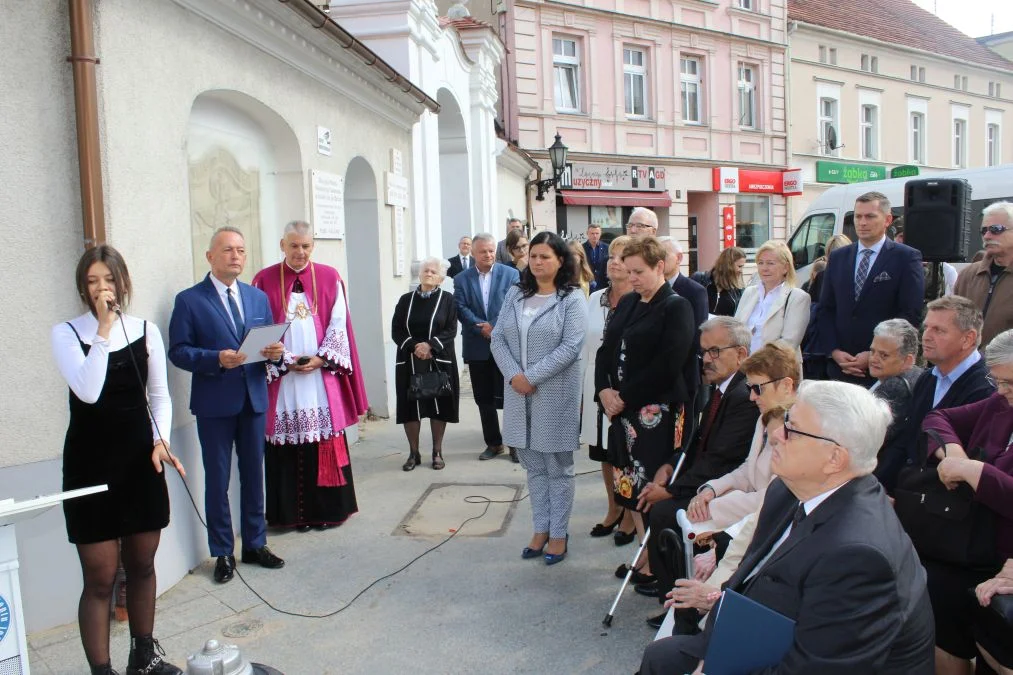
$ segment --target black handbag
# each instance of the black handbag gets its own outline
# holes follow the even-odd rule
[[[433,358],[429,360],[429,371],[421,373],[417,372],[410,375],[409,379],[408,396],[409,401],[418,401],[431,400],[441,397],[452,395],[452,390],[450,376],[446,371],[440,369]]]
[[[975,501],[973,489],[965,483],[950,491],[939,479],[936,459],[928,460],[927,436],[931,436],[941,448],[946,445],[935,431],[929,429],[919,446],[921,454],[920,462],[910,463],[901,470],[894,494],[896,514],[920,555],[925,558],[971,569],[995,570],[998,564],[994,515],[988,507]],[[984,454],[979,448],[968,453],[969,458],[984,461]]]

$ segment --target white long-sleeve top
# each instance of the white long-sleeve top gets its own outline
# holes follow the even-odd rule
[[[123,326],[118,319],[113,325],[108,340],[97,335],[98,321],[91,313],[86,313],[70,321],[84,343],[91,345],[86,357],[73,330],[64,322],[52,327],[51,340],[54,357],[61,374],[75,395],[84,403],[93,404],[99,399],[105,383],[109,353],[121,349],[130,343],[145,335],[144,323],[142,319],[126,315],[122,316]],[[152,425],[153,438],[158,439],[160,430],[162,439],[168,444],[171,430],[172,416],[172,406],[167,384],[166,358],[164,344],[157,325],[147,321],[146,344],[148,356],[147,394],[157,425]],[[122,327],[126,326],[126,338]]]

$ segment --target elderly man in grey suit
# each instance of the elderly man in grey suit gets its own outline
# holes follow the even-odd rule
[[[462,327],[463,359],[468,366],[475,400],[479,410],[486,449],[478,457],[482,460],[492,459],[504,451],[497,410],[503,408],[503,377],[492,356],[489,346],[493,329],[498,319],[503,300],[509,288],[518,282],[519,274],[516,269],[496,263],[495,254],[496,241],[491,234],[483,233],[474,236],[472,242],[473,266],[454,277],[454,294],[458,318]],[[519,462],[515,450],[511,449],[511,460]]]
[[[534,530],[531,542],[522,552],[523,559],[543,556],[547,564],[556,564],[565,558],[569,520],[574,498],[574,452],[579,448],[580,412],[583,375],[580,358],[586,333],[587,302],[573,279],[574,255],[564,240],[552,232],[540,232],[531,240],[528,271],[520,283],[507,292],[499,322],[493,332],[491,350],[505,380],[504,437],[510,446],[518,448],[527,476]]]
[[[934,672],[934,624],[926,587],[926,574],[883,489],[871,473],[891,418],[888,405],[857,385],[831,381],[804,381],[771,456],[771,471],[778,476],[768,487],[754,536],[737,571],[724,586],[795,621],[793,644],[780,662],[754,673],[929,675]],[[644,653],[641,675],[693,672],[704,658],[715,620],[712,613],[703,634],[666,638],[652,643]]]

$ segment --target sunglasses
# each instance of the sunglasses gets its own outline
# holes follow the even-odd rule
[[[762,394],[762,389],[765,385],[770,384],[784,379],[788,376],[783,376],[765,382],[754,384],[747,384],[747,389],[758,397]]]
[[[818,440],[825,441],[840,446],[838,442],[833,439],[826,437],[813,434],[799,430],[791,426],[790,421],[790,412],[785,412],[784,421],[785,440],[789,442],[792,434],[803,436]]]
[[[992,224],[994,225],[981,226],[980,231],[981,236],[983,236],[987,233],[990,233],[995,236],[998,236],[1009,230],[1010,228],[1004,225],[996,224]]]

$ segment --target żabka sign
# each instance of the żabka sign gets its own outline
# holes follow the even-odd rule
[[[802,194],[802,178],[800,169],[790,169],[782,171],[741,169],[734,167],[715,167],[713,171],[713,189],[718,192],[725,193],[754,193],[777,194],[789,196]]]

